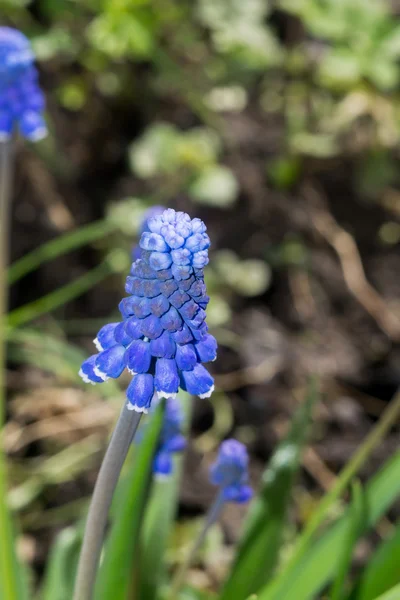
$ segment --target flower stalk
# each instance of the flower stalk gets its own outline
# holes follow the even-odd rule
[[[100,470],[89,509],[78,568],[73,600],[91,600],[94,587],[96,574],[104,538],[109,511],[121,470],[133,439],[139,425],[142,413],[129,410],[125,402],[113,433]]]
[[[217,522],[225,504],[224,491],[222,488],[218,493],[205,518],[201,529],[190,550],[180,567],[172,582],[169,594],[169,600],[177,600],[180,591],[186,579],[187,573],[204,541],[207,534],[212,525]]]

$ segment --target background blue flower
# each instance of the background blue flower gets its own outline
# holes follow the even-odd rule
[[[253,493],[251,488],[248,484],[248,467],[249,457],[245,446],[232,438],[221,443],[216,461],[210,468],[210,482],[220,487],[225,501],[232,501],[238,503],[244,503],[251,499]]]
[[[157,451],[153,463],[153,472],[156,477],[161,479],[169,477],[173,471],[173,454],[183,451],[186,445],[186,441],[184,436],[181,431],[183,423],[183,413],[181,405],[177,398],[167,398],[165,408],[164,419]]]
[[[126,367],[134,377],[127,389],[128,408],[140,412],[148,412],[154,393],[161,397],[176,397],[179,387],[191,394],[204,398],[209,397],[214,389],[214,380],[202,364],[216,359],[217,341],[208,332],[205,310],[209,301],[204,282],[203,268],[208,262],[208,249],[210,242],[204,223],[199,219],[192,219],[185,213],[168,209],[150,216],[140,239],[141,257],[132,264],[131,271],[126,281],[126,290],[129,296],[123,299],[119,306],[123,319],[120,323],[108,324],[100,330],[95,340],[95,344],[99,352],[83,363],[80,373],[85,382],[96,383],[120,376]]]
[[[48,131],[43,117],[43,112],[45,104],[44,96],[38,84],[38,75],[34,63],[34,56],[28,40],[20,31],[7,27],[0,27],[0,141],[10,139],[16,125],[24,137],[32,141],[36,141],[44,137]]]

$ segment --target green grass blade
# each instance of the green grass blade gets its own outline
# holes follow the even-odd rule
[[[397,585],[380,596],[375,599],[376,600],[400,600],[400,585]]]
[[[290,565],[290,570],[283,568],[276,582],[263,588],[258,595],[258,600],[274,600],[278,599],[293,600],[312,600],[318,592],[331,581],[338,569],[341,552],[349,530],[350,516],[348,508],[339,521],[328,529],[306,552],[295,566]],[[365,488],[365,502],[368,509],[361,533],[364,533],[373,527],[380,518],[400,495],[400,451],[387,462],[377,475],[372,478]]]
[[[78,375],[81,364],[87,358],[87,354],[77,347],[61,338],[33,329],[22,328],[18,329],[8,330],[9,356],[12,360],[33,365],[43,370],[54,374],[65,382],[73,383],[87,389],[87,386]],[[104,384],[96,386],[96,391],[105,398],[115,397],[121,393],[116,381],[110,379]]]
[[[19,327],[43,315],[56,309],[89,290],[103,280],[113,272],[108,256],[103,262],[93,269],[70,283],[32,302],[10,312],[7,319],[7,326],[11,328]]]
[[[352,487],[352,502],[349,509],[349,527],[344,540],[344,544],[340,554],[339,564],[331,590],[330,600],[340,600],[344,597],[346,577],[351,566],[353,552],[362,530],[363,524],[367,518],[367,509],[361,485],[357,480]]]
[[[0,453],[0,556],[0,598],[6,600],[28,600],[29,596],[27,579],[25,570],[18,560],[15,551],[15,538],[13,525],[10,512],[7,505],[6,474],[5,458],[3,453]]]
[[[44,577],[44,582],[38,600],[70,600],[73,595],[74,578],[76,570],[79,551],[80,537],[76,529],[72,528],[66,528],[60,533],[55,542],[51,551]]]
[[[372,452],[376,448],[398,418],[400,414],[400,390],[392,400],[375,426],[349,461],[337,479],[330,491],[325,495],[296,542],[291,558],[286,566],[268,587],[268,592],[264,590],[263,600],[269,599],[277,600],[281,598],[276,596],[277,591],[290,579],[292,572],[297,570],[300,563],[312,544],[320,527],[326,519],[331,509],[340,497],[352,479],[367,460]]]
[[[105,547],[105,553],[103,562],[101,566],[95,590],[95,600],[126,600],[132,582],[134,567],[138,565],[138,543],[146,505],[149,497],[153,457],[162,424],[164,404],[160,403],[154,414],[152,415],[144,438],[136,452],[134,463],[131,467],[131,471],[126,485],[122,484],[116,495],[115,502],[117,509],[112,512],[114,516],[109,537]]]
[[[348,600],[372,600],[392,587],[400,583],[400,570],[399,566],[400,546],[400,522],[398,522],[393,534],[381,543],[369,561]]]
[[[249,516],[245,525],[245,531],[229,578],[226,583],[221,595],[221,600],[241,600],[257,590],[266,583],[277,563],[287,511],[290,500],[294,479],[300,465],[301,452],[306,442],[313,408],[318,396],[316,382],[311,380],[305,402],[298,409],[287,437],[281,442],[272,457],[264,473],[261,492],[251,508]]]
[[[142,600],[155,600],[159,595],[165,580],[166,571],[165,556],[168,541],[176,514],[182,467],[183,457],[179,456],[174,459],[174,475],[166,480],[154,481],[151,494],[145,516],[141,539],[139,585],[139,592],[138,597]],[[184,430],[188,430],[191,416],[192,398],[186,393],[180,393],[179,397],[185,410],[185,421]]]
[[[27,254],[12,264],[8,269],[7,275],[9,285],[13,284],[20,279],[43,264],[61,255],[102,238],[109,234],[115,229],[115,225],[111,222],[106,220],[100,220],[63,235],[42,245],[38,248]]]

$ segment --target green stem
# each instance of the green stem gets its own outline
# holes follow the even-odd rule
[[[44,314],[54,310],[60,306],[72,300],[90,289],[103,280],[113,272],[113,262],[108,255],[105,260],[92,270],[68,284],[42,297],[11,312],[8,316],[7,324],[9,328],[15,328],[25,324]]]
[[[11,199],[11,183],[13,168],[13,141],[1,141],[0,146],[0,587],[3,592],[3,597],[9,600],[18,600],[18,583],[16,579],[16,575],[13,534],[10,517],[6,501],[7,495],[7,485],[6,462],[2,447],[2,435],[6,409],[5,403],[6,395],[6,362],[5,343],[6,317],[8,301],[8,288],[6,276],[6,269],[8,264],[10,219],[9,219]]]
[[[97,569],[106,527],[109,510],[122,467],[130,446],[138,427],[142,413],[128,410],[125,402],[113,433],[98,476],[89,510],[81,553],[79,561],[78,569],[73,600],[91,600],[94,586]]]
[[[103,219],[82,227],[75,231],[69,232],[61,236],[42,245],[38,248],[27,254],[12,264],[8,270],[8,283],[11,285],[41,265],[61,255],[102,238],[109,234],[116,229],[115,225],[108,220]]]
[[[186,558],[180,567],[172,582],[168,597],[172,600],[177,600],[179,592],[183,585],[188,571],[202,544],[210,527],[216,522],[223,508],[225,502],[222,490],[221,489],[210,508],[206,516],[201,530]]]
[[[319,504],[317,510],[309,520],[294,549],[291,558],[275,581],[272,584],[270,588],[266,587],[266,595],[259,597],[278,600],[279,588],[284,579],[288,577],[288,575],[299,563],[309,546],[319,528],[327,517],[333,503],[339,499],[347,487],[351,480],[365,463],[371,453],[378,445],[399,417],[400,413],[400,391],[398,391],[382,415],[379,421],[367,436],[362,444],[339,475],[334,485],[331,489],[323,498]]]

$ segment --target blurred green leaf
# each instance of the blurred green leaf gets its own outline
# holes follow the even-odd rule
[[[374,600],[399,600],[400,598],[400,585],[397,585],[383,594]]]
[[[312,600],[325,585],[330,581],[337,571],[343,547],[349,530],[350,516],[350,511],[348,508],[341,519],[327,530],[319,539],[314,542],[290,570],[283,567],[280,573],[279,579],[273,581],[259,592],[258,600],[308,600]],[[367,507],[367,518],[363,523],[362,533],[371,529],[385,512],[400,495],[400,451],[388,460],[385,464],[366,486],[365,491],[365,503]]]
[[[366,505],[361,484],[356,480],[352,486],[352,499],[349,511],[349,519],[348,530],[344,540],[344,544],[340,554],[339,562],[334,581],[331,589],[330,600],[342,600],[345,589],[346,578],[350,570],[354,548],[362,531],[364,522],[368,518]]]
[[[400,522],[398,522],[393,533],[388,538],[383,540],[367,563],[352,593],[349,595],[348,600],[373,600],[400,582],[399,555],[400,557]]]
[[[227,167],[220,165],[215,165],[204,169],[191,185],[189,189],[190,194],[199,202],[206,204],[225,208],[231,206],[237,198],[239,190],[237,181],[232,171]]]
[[[38,247],[13,263],[8,269],[8,280],[9,284],[13,284],[21,278],[47,262],[54,259],[59,256],[85,245],[100,239],[103,239],[115,229],[114,223],[106,220],[100,220],[78,228],[78,229],[66,233]]]
[[[105,557],[101,565],[96,584],[95,593],[96,600],[126,600],[128,591],[132,585],[135,591],[139,582],[136,571],[139,565],[139,538],[150,493],[152,472],[151,466],[163,419],[164,404],[162,401],[150,417],[150,421],[146,433],[135,454],[135,459],[125,484],[121,483],[114,497],[114,502],[118,507],[118,511],[113,511],[113,516],[111,530],[105,545]]]
[[[179,489],[183,458],[181,454],[174,458],[174,468],[173,475],[163,480],[155,480],[153,484],[145,515],[141,539],[139,585],[138,597],[142,600],[154,600],[158,597],[165,582],[166,566],[165,556],[169,537],[171,533],[177,510]],[[193,399],[186,393],[180,393],[179,397],[183,407],[185,416],[184,421],[183,431],[187,432],[190,425]]]
[[[263,476],[261,490],[257,498],[253,503],[250,511],[232,570],[220,596],[220,600],[242,600],[252,593],[256,592],[269,578],[278,560],[286,518],[295,476],[299,468],[302,451],[306,442],[310,423],[312,416],[312,409],[318,398],[318,393],[316,387],[316,381],[312,380],[309,385],[306,399],[298,409],[294,417],[291,428],[286,438],[282,440],[272,456]]]
[[[75,528],[70,527],[63,530],[57,537],[51,549],[47,564],[42,587],[38,600],[70,600],[73,596],[73,589],[80,544],[80,536]]]

